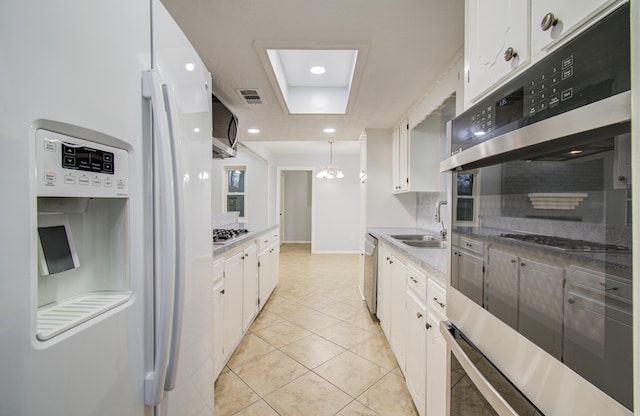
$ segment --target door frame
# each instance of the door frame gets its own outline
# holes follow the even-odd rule
[[[276,194],[275,203],[276,201],[276,221],[282,231],[280,237],[280,245],[284,244],[284,226],[281,214],[281,201],[284,197],[284,190],[282,189],[282,175],[287,171],[307,171],[311,173],[311,248],[311,252],[314,253],[315,229],[315,180],[316,168],[314,167],[281,166],[277,167]]]

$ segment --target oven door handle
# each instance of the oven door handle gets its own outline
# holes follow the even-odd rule
[[[449,348],[465,371],[473,383],[487,401],[500,416],[519,416],[517,412],[513,409],[501,395],[481,373],[457,342],[449,330],[449,324],[441,320],[439,329],[446,341]]]

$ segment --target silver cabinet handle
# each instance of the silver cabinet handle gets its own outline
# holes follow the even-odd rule
[[[441,307],[444,308],[445,306],[445,304],[444,303],[439,301],[437,297],[434,297],[433,300],[436,303]]]
[[[611,287],[607,287],[605,283],[599,282],[599,284],[603,287],[605,291],[613,291],[618,290],[618,287],[615,286]]]
[[[511,47],[510,47],[506,49],[504,53],[504,60],[508,62],[509,61],[510,61],[518,56],[518,52],[516,51]]]
[[[425,326],[427,330],[428,330],[433,326],[429,323],[425,323],[427,324]]]
[[[558,21],[558,18],[553,14],[555,13],[548,12],[543,18],[540,25],[542,30],[542,31],[546,31],[553,27],[557,25]]]
[[[417,284],[418,282],[414,277],[410,276],[410,280]]]
[[[419,312],[418,311],[416,315],[417,319],[421,319],[423,315]]]

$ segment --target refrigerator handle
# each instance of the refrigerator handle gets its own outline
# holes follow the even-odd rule
[[[185,279],[184,226],[185,219],[184,208],[183,167],[181,162],[179,149],[181,140],[178,113],[178,108],[175,97],[175,92],[171,86],[165,86],[165,100],[169,124],[169,135],[171,143],[172,168],[174,184],[175,223],[176,231],[175,240],[176,244],[175,271],[175,288],[172,331],[169,358],[164,388],[167,392],[173,390],[175,386],[179,358],[184,298],[183,292]]]
[[[173,177],[170,171],[172,165],[171,148],[169,133],[169,123],[163,89],[158,72],[153,70],[143,72],[142,82],[143,96],[151,101],[153,123],[154,177],[154,274],[153,278],[155,303],[154,320],[154,362],[152,370],[145,375],[145,404],[155,406],[162,400],[169,358],[175,293],[175,212],[175,206],[173,201],[174,187]]]

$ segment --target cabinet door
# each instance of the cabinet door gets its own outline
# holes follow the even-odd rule
[[[243,324],[242,319],[243,307],[242,303],[243,299],[243,253],[241,252],[227,259],[224,265],[224,297],[224,349],[225,357],[231,353],[240,340],[243,332]]]
[[[528,38],[529,28],[529,1],[523,0],[465,0],[465,58],[466,78],[465,99],[468,103],[473,101],[490,87],[524,64],[529,60]],[[509,59],[505,54],[509,48],[517,54]]]
[[[390,305],[391,301],[390,268],[390,264],[391,256],[389,251],[385,246],[379,245],[378,270],[377,305],[377,316],[380,322],[380,325],[388,340],[391,334],[390,329],[391,312]]]
[[[426,414],[429,416],[446,416],[446,404],[448,389],[447,382],[447,346],[445,340],[439,331],[439,321],[433,313],[429,313],[427,321],[427,392],[426,401],[427,409]]]
[[[396,258],[392,256],[390,260],[391,279],[391,299],[390,304],[391,308],[390,333],[391,331],[390,341],[390,345],[395,355],[399,365],[403,373],[405,372],[406,342],[406,286],[407,266]]]
[[[519,304],[518,323],[519,332],[546,351],[558,359],[562,357],[563,306],[564,288],[564,269],[562,268],[524,258],[520,258]]]
[[[482,307],[483,304],[483,286],[484,262],[483,258],[467,251],[460,251],[460,253],[458,268],[458,290]]]
[[[409,160],[408,156],[409,146],[408,147],[409,139],[408,120],[406,120],[399,126],[399,184],[399,191],[409,191]]]
[[[213,293],[213,352],[214,374],[214,379],[218,376],[222,370],[224,362],[224,275],[224,266],[223,262],[214,263],[214,271],[213,278],[214,282]]]
[[[618,0],[567,0],[563,1],[551,0],[531,0],[531,39],[532,55],[536,55],[539,52],[551,47],[568,34],[581,25],[587,22],[597,14],[608,6],[616,2]]]
[[[416,297],[410,290],[407,294],[407,314],[406,321],[407,325],[406,342],[406,383],[409,391],[420,416],[424,416],[426,412],[427,364],[427,335],[426,324],[427,320],[426,311],[426,307]]]
[[[214,284],[213,303],[213,312],[214,316],[213,325],[213,351],[214,373],[215,379],[221,373],[224,362],[224,281],[221,279]]]
[[[518,256],[493,248],[489,248],[488,261],[488,268],[485,277],[485,292],[486,308],[494,315],[513,328],[517,330],[518,304],[518,273],[519,267],[518,260]]]
[[[243,331],[248,329],[250,324],[257,313],[258,309],[258,269],[257,246],[253,244],[243,251],[243,298],[242,302],[243,308],[242,318],[243,326]]]
[[[259,269],[258,273],[259,277],[259,309],[262,309],[268,298],[270,293],[269,288],[271,279],[271,275],[273,267],[271,264],[272,257],[270,253],[271,249],[267,249],[259,255]]]
[[[632,165],[631,154],[631,135],[627,133],[615,137],[614,158],[614,166],[613,183],[614,189],[626,189],[630,188],[632,183],[631,170]]]
[[[633,405],[633,393],[632,388],[633,370],[630,364],[633,360],[632,345],[633,345],[631,304],[608,296],[605,291],[591,290],[570,285],[565,306],[565,326],[563,359],[566,365],[630,409]],[[613,285],[610,281],[607,285]]]
[[[398,192],[400,188],[400,128],[398,128],[393,130],[392,135],[392,183],[393,187],[392,192]]]

